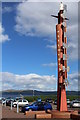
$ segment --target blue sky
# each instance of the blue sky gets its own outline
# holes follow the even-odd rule
[[[3,43],[3,67],[2,67],[4,72],[6,71],[18,74],[20,74],[35,73],[43,75],[45,74],[52,75],[54,70],[55,75],[56,73],[56,68],[48,68],[43,67],[43,64],[46,63],[52,63],[52,62],[56,63],[57,58],[56,57],[56,51],[50,49],[45,46],[50,43],[48,42],[50,41],[46,40],[46,37],[27,36],[21,35],[14,30],[15,22],[15,16],[16,12],[14,8],[14,11],[13,11],[9,13],[4,13],[2,17],[3,21],[3,26],[5,27],[5,31],[9,36],[11,41]],[[7,6],[13,7],[16,5],[12,3],[7,3]],[[3,7],[3,9],[6,5],[4,2]],[[6,65],[5,58],[7,62],[7,64]],[[47,39],[51,39],[49,38],[47,37]],[[52,39],[55,39],[55,35],[54,38]],[[56,39],[55,42],[53,43],[56,43]],[[6,18],[6,22],[5,20]]]
[[[51,18],[50,14],[55,14],[56,16],[59,8],[59,4],[57,3],[14,3],[16,2],[10,3],[11,2],[5,3],[5,1],[2,5],[3,10],[2,17],[2,33],[4,37],[3,41],[2,42],[2,64],[3,84],[3,89],[15,89],[20,89],[23,82],[24,84],[21,89],[27,89],[48,90],[56,90],[57,88],[56,83],[57,85],[57,62],[56,43],[56,27],[57,21],[55,18]],[[77,14],[75,19],[75,15],[72,10],[71,12],[71,7],[76,8],[75,11],[77,12],[77,2],[75,5],[74,3],[68,4],[67,2],[69,9],[67,14],[70,20],[67,24],[68,24],[67,39],[68,37],[68,53],[69,55],[68,66],[70,66],[70,71],[68,76],[72,85],[76,83],[76,90],[78,89],[77,84],[78,80],[77,79],[78,65],[77,60],[78,62],[77,50],[78,42],[76,41],[75,43],[75,39],[77,40],[77,35],[74,30],[75,29],[77,28]],[[68,88],[68,90],[74,90],[74,88],[73,86]],[[18,85],[20,86],[17,88],[17,84]],[[15,81],[14,85],[13,81]],[[36,86],[35,84],[36,81]],[[21,79],[21,83],[20,82]]]

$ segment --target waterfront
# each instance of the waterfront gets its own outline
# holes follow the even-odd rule
[[[7,92],[6,93],[2,93],[2,97],[7,98],[9,97],[13,98],[20,97],[20,95],[27,96],[32,96],[34,95],[23,93],[22,94],[18,92],[12,92],[14,93],[10,92],[12,93]]]

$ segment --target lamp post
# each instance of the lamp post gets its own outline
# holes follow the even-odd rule
[[[34,89],[33,91],[33,102],[34,100]]]
[[[34,96],[34,89],[33,91],[33,98]]]

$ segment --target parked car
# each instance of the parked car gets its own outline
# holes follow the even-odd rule
[[[4,100],[5,98],[4,97],[0,97],[0,101]]]
[[[49,98],[45,100],[47,101],[45,102],[52,103],[53,103],[53,100],[50,98]]]
[[[39,99],[38,97],[37,102],[41,102],[42,101],[40,97]]]
[[[14,99],[10,99],[6,101],[6,106],[11,106],[11,100],[12,102],[12,103],[17,101]]]
[[[78,100],[73,100],[72,102],[71,100],[70,107],[73,108],[80,108],[80,101]]]
[[[57,105],[57,99],[55,99],[54,104],[55,105]]]
[[[70,100],[68,98],[67,100],[67,105],[71,104],[70,103]],[[57,105],[57,98],[54,102],[54,105]]]
[[[6,99],[2,99],[2,104],[4,105],[6,103]]]
[[[43,110],[47,111],[48,110],[52,110],[52,107],[50,103],[44,102],[34,102],[33,104],[26,106],[22,107],[21,110],[22,112],[29,111],[34,111]]]
[[[70,99],[67,99],[67,105],[70,105]]]
[[[0,102],[2,99],[2,97],[0,97]]]
[[[29,104],[29,102],[28,101],[24,99],[21,99],[15,102],[13,102],[13,106],[16,107],[18,103],[19,107],[21,107]]]
[[[16,97],[15,100],[17,101],[23,99],[22,97]]]
[[[6,100],[5,99],[4,97],[0,97],[0,103],[3,103],[1,102]]]

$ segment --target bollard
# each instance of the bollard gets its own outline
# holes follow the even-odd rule
[[[6,106],[6,99],[5,101],[5,108]]]
[[[2,107],[3,105],[3,99],[2,101]]]
[[[19,106],[17,101],[17,113],[19,113]]]
[[[12,111],[12,106],[13,102],[11,100],[11,109]]]

